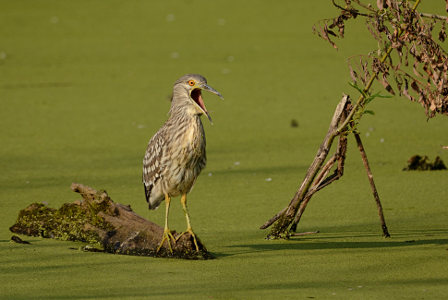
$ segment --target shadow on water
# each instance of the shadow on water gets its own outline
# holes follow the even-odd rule
[[[355,231],[353,226],[343,226],[336,228],[331,228],[332,232],[326,227],[321,228],[323,232],[315,234],[297,237],[292,237],[288,240],[282,240],[250,239],[256,243],[244,242],[247,239],[240,239],[232,244],[224,246],[227,250],[216,252],[209,248],[212,255],[216,258],[222,258],[260,252],[280,251],[289,250],[297,251],[320,250],[330,250],[371,249],[409,247],[433,245],[438,246],[443,245],[448,247],[448,229],[440,228],[421,230],[415,229],[403,230],[392,232],[392,238],[382,238],[379,232],[365,231]],[[22,236],[23,240],[29,241],[31,245],[25,245],[25,247],[40,246],[48,246],[47,244],[41,245],[43,239],[31,237]],[[1,239],[0,244],[10,243],[15,244],[9,239]],[[65,244],[59,246],[66,247],[68,246]]]
[[[268,243],[270,242],[255,244],[249,244],[233,245],[229,247],[246,248],[251,249],[255,252],[264,251],[293,250],[327,250],[350,249],[369,249],[381,248],[404,247],[427,245],[444,245],[448,244],[448,239],[428,239],[426,240],[393,241],[373,242],[366,242],[362,241],[358,242],[354,241],[346,242],[303,242],[289,241],[282,243]]]
[[[331,234],[321,234],[311,235],[304,237],[293,237],[289,240],[266,240],[255,243],[246,243],[234,244],[226,247],[231,251],[223,253],[212,253],[218,258],[222,258],[230,256],[260,252],[294,250],[298,251],[317,250],[341,250],[362,249],[366,250],[371,249],[409,247],[423,246],[434,245],[432,246],[448,245],[448,229],[434,229],[432,230],[410,230],[397,232],[393,234],[391,239],[385,238],[381,238],[379,234],[375,233],[351,232],[342,232]]]

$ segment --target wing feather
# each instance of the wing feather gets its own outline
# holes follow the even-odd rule
[[[142,180],[144,185],[146,200],[149,204],[150,202],[151,192],[154,186],[161,177],[162,167],[161,161],[162,161],[165,142],[163,138],[163,134],[159,131],[152,137],[148,144],[143,161],[143,169]]]

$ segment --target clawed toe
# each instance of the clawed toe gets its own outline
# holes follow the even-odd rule
[[[192,237],[194,242],[195,248],[198,253],[199,249],[195,233],[193,231],[191,228],[187,228],[187,230],[183,232],[176,237],[176,243],[180,238],[181,236],[187,233],[189,233]]]
[[[165,241],[167,241],[169,250],[172,254],[173,252],[171,244],[171,240],[170,242],[171,239],[173,243],[176,243],[176,240],[169,229],[165,227],[161,242],[160,243],[156,251],[157,254],[163,245]]]

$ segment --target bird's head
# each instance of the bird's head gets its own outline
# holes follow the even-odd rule
[[[173,101],[188,101],[182,104],[189,104],[188,106],[192,107],[198,114],[205,114],[211,122],[211,118],[205,106],[202,95],[202,90],[208,91],[217,95],[222,99],[223,99],[222,95],[217,91],[211,87],[207,84],[207,80],[202,76],[198,74],[187,74],[178,79],[174,85]]]

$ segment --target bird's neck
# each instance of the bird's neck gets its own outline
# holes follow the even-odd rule
[[[173,98],[170,109],[169,113],[170,117],[182,116],[186,117],[195,118],[199,118],[203,114],[194,104],[189,101],[185,101],[184,99],[180,101],[174,97]]]
[[[172,105],[170,110],[169,113],[169,119],[174,121],[181,122],[192,121],[192,119],[196,122],[202,123],[201,122],[200,116],[202,115],[202,112],[198,112],[197,110],[193,105],[189,104],[183,104],[181,105]]]
[[[199,137],[199,140],[205,141],[205,135],[203,125],[199,114],[195,113],[188,112],[187,110],[177,107],[171,108],[170,114],[165,126],[173,128],[175,131],[177,136],[188,137],[190,137],[186,139],[191,142],[192,140],[199,141],[193,138],[195,137]]]

